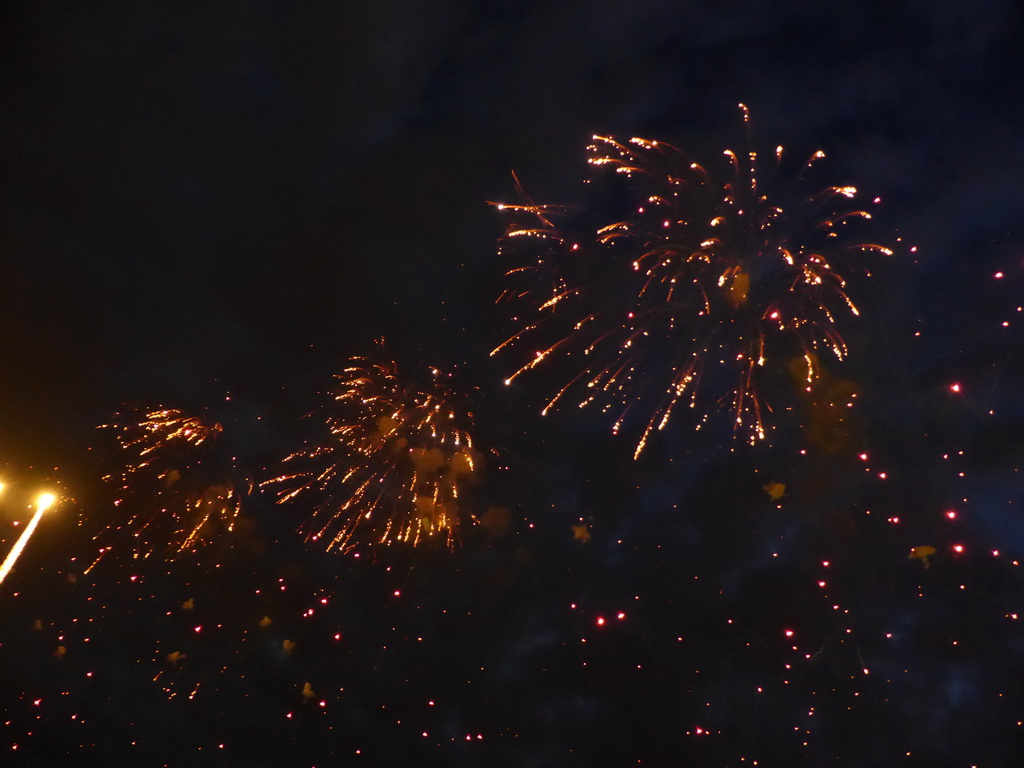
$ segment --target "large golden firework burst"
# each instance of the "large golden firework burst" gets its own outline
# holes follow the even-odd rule
[[[567,398],[582,407],[593,405],[612,414],[614,432],[619,432],[635,408],[643,425],[633,456],[640,456],[652,432],[665,428],[682,403],[695,410],[697,429],[720,408],[730,411],[736,430],[753,442],[766,437],[770,407],[761,390],[766,370],[783,371],[795,357],[806,360],[806,386],[818,379],[817,352],[823,348],[842,360],[848,351],[840,329],[843,316],[859,314],[846,289],[849,276],[870,273],[867,255],[893,253],[889,247],[860,239],[858,224],[872,215],[855,201],[857,190],[850,186],[827,186],[807,193],[807,173],[825,154],[818,150],[794,173],[784,173],[783,150],[778,146],[769,165],[754,151],[725,150],[723,168],[702,165],[674,146],[656,140],[595,136],[587,149],[589,165],[624,179],[609,190],[609,214],[595,214],[563,205],[495,204],[507,217],[508,227],[498,247],[517,261],[507,272],[508,286],[498,301],[510,303],[518,329],[492,352],[521,356],[507,383],[540,366],[562,373],[542,412],[546,413]],[[750,111],[740,104],[748,131]]]

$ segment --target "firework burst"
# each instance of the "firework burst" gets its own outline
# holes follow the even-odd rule
[[[590,166],[626,178],[625,187],[611,189],[615,213],[601,221],[575,208],[526,202],[518,205],[494,204],[507,215],[508,226],[498,248],[520,259],[507,273],[510,285],[499,300],[512,303],[520,329],[492,352],[517,349],[528,356],[505,382],[559,359],[570,372],[543,408],[545,414],[565,398],[613,412],[616,434],[636,407],[645,423],[633,456],[639,456],[653,431],[664,429],[681,404],[698,410],[697,429],[719,408],[731,412],[736,431],[753,442],[765,438],[770,407],[762,392],[766,372],[784,370],[792,359],[804,358],[808,388],[819,378],[816,352],[823,348],[842,360],[848,350],[840,331],[841,317],[859,313],[847,292],[847,276],[855,272],[870,274],[865,255],[891,253],[890,248],[856,238],[856,223],[872,216],[853,202],[858,190],[849,186],[828,186],[815,193],[805,193],[807,172],[825,153],[816,151],[795,175],[781,173],[783,148],[776,148],[770,170],[756,152],[724,151],[725,167],[720,174],[690,159],[684,152],[661,141],[594,136],[587,153]],[[750,112],[740,104],[748,131]]]
[[[303,528],[309,539],[326,543],[327,548],[348,551],[360,544],[383,545],[406,543],[413,546],[441,538],[452,547],[463,513],[463,494],[479,467],[469,429],[472,414],[453,403],[457,400],[444,384],[444,375],[433,369],[428,387],[412,386],[399,378],[395,364],[353,358],[337,379],[321,415],[328,431],[326,439],[310,445],[284,459],[286,471],[264,484],[278,488],[278,502],[285,503],[299,498],[313,501],[313,513]]]
[[[220,533],[232,533],[237,521],[243,498],[252,489],[249,481],[237,481],[234,460],[222,455],[220,440],[223,430],[221,424],[189,415],[179,410],[159,407],[151,409],[129,409],[118,414],[113,422],[99,427],[114,434],[124,460],[120,470],[102,478],[115,489],[114,505],[125,512],[94,538],[101,545],[99,558],[118,546],[116,542],[123,540],[128,542],[134,558],[147,558],[158,552],[170,559],[194,551]]]

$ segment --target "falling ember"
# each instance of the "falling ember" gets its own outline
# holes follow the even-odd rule
[[[3,582],[27,544],[45,511],[55,503],[56,497],[50,493],[44,493],[39,496],[36,503],[36,511],[31,519],[0,566],[0,583]]]
[[[701,425],[709,412],[722,408],[730,411],[735,430],[753,442],[767,437],[770,406],[764,397],[765,379],[783,361],[814,356],[822,348],[841,360],[847,353],[839,318],[859,312],[847,292],[847,277],[869,272],[866,256],[893,253],[888,247],[855,238],[851,224],[871,217],[852,203],[857,188],[843,184],[808,193],[800,182],[824,153],[816,152],[794,174],[784,173],[781,147],[772,157],[772,168],[762,168],[756,153],[725,151],[726,165],[721,170],[692,161],[684,152],[660,141],[595,136],[587,149],[590,166],[624,176],[628,200],[620,211],[609,211],[601,224],[591,225],[587,214],[567,206],[534,204],[519,187],[524,204],[495,204],[509,222],[498,252],[517,257],[507,274],[511,284],[498,300],[514,304],[520,328],[492,352],[521,356],[507,383],[539,367],[552,368],[563,377],[542,409],[546,413],[565,399],[618,411],[615,432],[634,408],[641,415],[635,456],[642,452],[653,432],[663,430],[680,407],[698,408]],[[813,369],[804,387],[814,384],[821,372]],[[741,106],[749,128],[749,111]]]
[[[384,545],[402,543],[414,546],[438,539],[453,547],[460,522],[465,514],[464,491],[476,476],[478,460],[469,430],[472,415],[459,403],[460,399],[443,384],[446,377],[434,368],[426,385],[412,385],[399,377],[395,362],[377,362],[355,357],[336,378],[336,385],[322,411],[327,436],[286,457],[282,473],[263,484],[277,487],[279,504],[301,499],[312,503],[313,512],[304,526],[308,539],[326,543],[326,548],[348,552],[359,544]]]

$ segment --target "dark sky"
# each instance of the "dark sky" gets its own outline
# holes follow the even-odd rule
[[[248,388],[258,397],[328,369],[339,356],[381,334],[414,358],[448,363],[478,358],[499,335],[475,332],[498,322],[491,307],[501,269],[493,249],[502,224],[484,201],[511,199],[513,169],[534,196],[570,200],[585,169],[583,148],[591,132],[646,135],[684,145],[731,146],[740,136],[737,101],[752,106],[756,136],[802,150],[824,147],[836,176],[885,197],[889,220],[922,249],[923,277],[905,293],[934,292],[947,317],[971,314],[974,295],[946,278],[1011,263],[1020,247],[1021,88],[1020,13],[1013,3],[868,3],[810,6],[803,3],[405,3],[239,4],[195,11],[160,3],[72,5],[46,2],[8,5],[4,25],[0,143],[4,450],[41,460],[68,427],[93,423],[122,400],[200,400],[218,389]]]
[[[226,740],[232,759],[321,766],[366,749],[368,765],[679,765],[826,765],[930,765],[1018,765],[1024,707],[1024,660],[1014,611],[1021,610],[1019,491],[1024,282],[1024,8],[1012,0],[871,0],[863,2],[460,0],[283,3],[57,2],[7,2],[0,12],[0,474],[13,482],[35,465],[84,500],[74,546],[46,520],[0,597],[0,749],[27,744],[29,764],[110,764],[132,753],[122,741],[143,734],[143,764],[196,764]],[[511,328],[496,301],[507,266],[495,251],[505,223],[487,201],[516,201],[513,172],[535,199],[571,203],[585,199],[586,145],[594,133],[659,138],[704,156],[745,142],[738,102],[750,105],[755,145],[806,154],[824,148],[828,178],[883,198],[874,225],[903,239],[861,295],[865,316],[851,325],[848,375],[861,388],[860,444],[837,456],[803,456],[792,445],[740,450],[717,430],[672,433],[651,458],[632,464],[629,440],[609,438],[606,422],[563,415],[540,426],[529,387],[501,388],[507,369],[486,355]],[[390,552],[371,565],[306,546],[264,497],[232,558],[140,567],[130,561],[82,574],[93,531],[117,512],[97,506],[86,449],[122,403],[168,404],[236,421],[232,449],[259,464],[293,448],[300,416],[344,360],[381,338],[408,369],[444,365],[475,395],[481,430],[499,444],[508,473],[479,494],[512,507],[514,535],[474,529],[457,552]],[[762,484],[779,479],[790,488],[780,507],[766,503]],[[905,551],[926,543],[939,549],[927,571]],[[587,524],[592,541],[573,539],[572,522]],[[299,694],[308,680],[328,705]],[[81,732],[65,722],[89,711]]]

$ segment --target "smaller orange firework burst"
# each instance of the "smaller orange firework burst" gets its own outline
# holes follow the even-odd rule
[[[278,502],[284,503],[300,498],[313,500],[313,513],[303,528],[310,540],[325,542],[328,549],[348,551],[360,544],[381,545],[404,543],[414,546],[440,538],[453,547],[463,511],[464,491],[478,470],[478,460],[469,430],[472,415],[464,408],[454,404],[457,399],[444,385],[444,376],[433,368],[428,386],[416,387],[400,380],[394,362],[382,363],[355,357],[337,377],[323,416],[329,434],[323,442],[313,443],[285,458],[286,471],[263,484],[278,487]]]
[[[111,423],[99,427],[113,432],[125,459],[120,470],[102,478],[115,488],[114,506],[125,512],[94,537],[101,546],[100,557],[115,547],[118,539],[127,539],[134,558],[147,558],[158,551],[170,559],[195,550],[212,539],[219,532],[231,532],[236,524],[243,498],[251,489],[246,481],[237,482],[233,462],[216,450],[223,429],[220,424],[167,408],[125,410]]]

